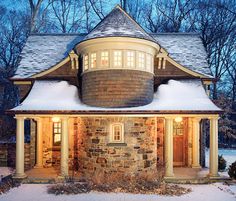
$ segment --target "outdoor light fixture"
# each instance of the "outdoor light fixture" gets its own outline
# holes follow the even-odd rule
[[[175,118],[175,122],[178,122],[176,123],[182,122],[183,118],[182,120],[182,117],[177,117]]]
[[[60,118],[58,117],[52,117],[52,121],[55,122],[59,122],[60,120]]]

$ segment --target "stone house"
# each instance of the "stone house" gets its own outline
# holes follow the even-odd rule
[[[209,175],[212,179],[218,176],[218,120],[221,110],[213,104],[209,97],[209,86],[214,80],[206,59],[207,55],[199,36],[195,34],[173,33],[162,33],[148,34],[125,12],[117,5],[89,34],[38,34],[29,36],[21,55],[21,61],[15,75],[11,79],[19,88],[21,100],[21,104],[7,112],[14,114],[17,122],[16,145],[16,178],[23,178],[27,176],[24,170],[24,121],[31,120],[31,134],[33,157],[30,161],[38,168],[46,168],[51,167],[58,168],[60,176],[66,177],[70,174],[70,170],[75,170],[86,176],[90,176],[97,170],[107,173],[119,171],[128,174],[136,174],[154,170],[160,166],[165,166],[165,179],[175,178],[174,167],[194,169],[201,167],[200,157],[203,141],[200,136],[201,124],[206,119],[210,120],[210,160]]]

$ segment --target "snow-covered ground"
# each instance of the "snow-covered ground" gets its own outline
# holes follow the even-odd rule
[[[0,196],[0,201],[16,201],[14,200],[21,201],[105,201],[103,200],[110,201],[145,201],[143,200],[151,201],[155,201],[159,200],[166,201],[200,201],[204,200],[209,201],[236,201],[236,185],[232,186],[229,186],[218,183],[214,184],[206,185],[182,185],[192,189],[192,192],[188,194],[179,197],[173,196],[147,195],[116,193],[104,193],[92,192],[87,194],[73,195],[64,195],[56,196],[51,194],[47,194],[47,184],[24,184],[17,188],[11,189],[9,193]]]
[[[11,174],[12,174],[13,170],[12,168],[8,167],[0,167],[0,182],[2,178]]]

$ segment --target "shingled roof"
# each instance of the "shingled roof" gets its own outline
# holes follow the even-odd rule
[[[207,54],[199,35],[200,34],[192,33],[158,33],[156,34],[149,34],[154,38],[155,38],[159,45],[160,44],[167,51],[170,57],[183,66],[191,70],[204,75],[212,77],[212,73],[209,67],[207,60]]]
[[[126,13],[117,5],[89,34],[42,34],[30,35],[20,55],[21,59],[17,70],[13,79],[20,79],[29,78],[34,75],[49,69],[59,63],[68,56],[69,52],[73,49],[75,45],[83,41],[96,38],[109,37],[130,37],[143,39],[155,42],[162,46],[169,54],[171,58],[184,67],[193,71],[212,78],[212,74],[207,62],[207,55],[199,35],[195,34],[166,33],[148,34]]]
[[[152,41],[155,42],[155,40],[147,33],[146,33],[144,29],[140,26],[123,10],[118,6],[117,6],[99,23],[98,23],[96,27],[86,36],[85,36],[84,40],[87,40],[96,38],[109,37],[126,37],[139,38]]]
[[[69,52],[74,48],[74,46],[84,38],[84,34],[37,34],[29,36],[25,45],[20,55],[21,60],[13,78],[26,78],[30,77],[35,74],[39,73],[48,69],[59,63],[61,61],[68,56]]]

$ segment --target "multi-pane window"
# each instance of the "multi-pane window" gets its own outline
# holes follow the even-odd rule
[[[138,68],[144,69],[145,63],[145,54],[143,52],[139,52],[138,55]]]
[[[84,54],[84,70],[88,70],[89,66],[89,58],[87,53],[85,56]]]
[[[61,123],[60,121],[58,122],[53,122],[53,145],[55,146],[60,145],[61,141]]]
[[[133,68],[135,63],[135,52],[133,51],[127,51],[127,67],[129,67]]]
[[[183,135],[184,130],[184,126],[183,121],[179,122],[175,122],[174,120],[173,127],[173,134],[176,135]]]
[[[96,53],[91,53],[91,68],[96,68],[96,64],[97,58],[96,57]]]
[[[151,71],[152,69],[152,58],[150,54],[147,54],[146,57],[146,66],[147,70]]]
[[[124,142],[124,133],[123,124],[119,123],[114,123],[116,124],[112,124],[111,129],[111,142],[117,143],[121,143]]]
[[[115,50],[113,54],[114,54],[114,59],[113,57],[114,61],[114,67],[122,67],[122,51],[118,50]]]
[[[101,66],[106,67],[108,67],[109,61],[109,52],[107,51],[102,51],[101,54]]]

